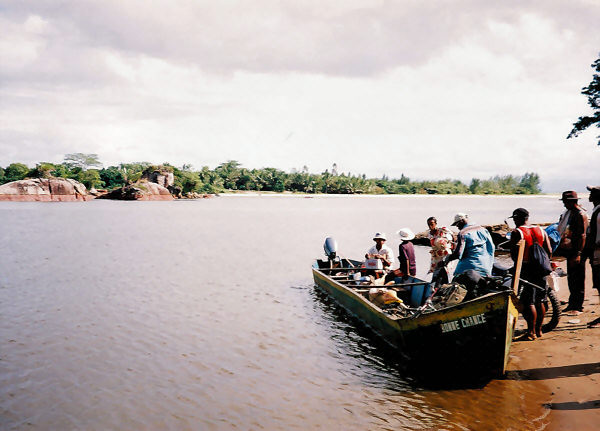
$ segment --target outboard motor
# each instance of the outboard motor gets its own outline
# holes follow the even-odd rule
[[[335,261],[337,257],[337,253],[338,247],[336,240],[331,237],[327,237],[325,240],[324,245],[323,245],[325,253],[328,258],[329,261]]]

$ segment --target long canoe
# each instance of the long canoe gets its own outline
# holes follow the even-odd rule
[[[354,286],[347,282],[339,274],[353,272],[352,261],[343,259],[345,268],[330,270],[328,261],[316,260],[312,268],[314,280],[317,286],[328,294],[343,308],[358,319],[397,350],[412,364],[420,368],[444,372],[457,377],[477,378],[496,377],[505,373],[518,312],[512,300],[510,290],[490,293],[440,310],[417,313],[413,316],[403,317],[387,312],[369,300],[366,286]],[[408,287],[428,283],[422,280],[411,278]]]

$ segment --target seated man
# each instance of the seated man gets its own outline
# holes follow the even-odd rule
[[[478,225],[470,224],[467,214],[459,213],[454,216],[454,222],[451,226],[457,226],[459,230],[456,246],[453,252],[440,262],[440,265],[445,265],[451,260],[460,259],[454,272],[455,277],[468,270],[473,270],[478,273],[483,277],[491,275],[493,265],[495,248],[490,234],[487,229]]]
[[[373,239],[376,244],[368,250],[364,257],[367,259],[377,259],[381,260],[384,271],[388,269],[394,264],[393,252],[389,246],[385,245],[386,237],[384,233],[376,233]],[[376,276],[380,276],[381,273],[376,274]]]

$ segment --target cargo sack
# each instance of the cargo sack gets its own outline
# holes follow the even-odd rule
[[[554,224],[549,225],[545,230],[549,238],[552,252],[556,251],[561,241],[561,236],[559,231],[558,230],[558,223],[554,223]]]
[[[431,300],[436,308],[442,308],[452,306],[458,304],[462,302],[466,296],[468,292],[466,288],[462,285],[453,281],[452,283],[443,285],[441,286]]]
[[[389,305],[395,303],[403,303],[397,296],[396,291],[385,288],[371,288],[369,291],[369,300],[379,307],[383,307],[385,305]]]
[[[527,272],[531,275],[537,278],[542,278],[548,275],[553,271],[548,254],[543,248],[542,246],[535,242],[530,248],[529,255],[529,261],[527,265]]]

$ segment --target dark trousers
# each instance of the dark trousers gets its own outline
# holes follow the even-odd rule
[[[581,258],[581,262],[578,264],[571,263],[570,259],[567,262],[567,280],[570,293],[568,307],[569,309],[582,310],[585,290],[585,260]]]
[[[597,289],[600,296],[600,265],[592,265],[592,270],[593,288]]]

